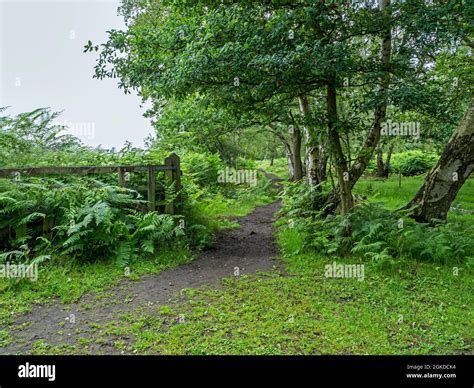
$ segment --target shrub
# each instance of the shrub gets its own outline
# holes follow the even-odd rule
[[[318,188],[312,187],[303,182],[285,182],[284,185],[285,188],[282,194],[284,201],[284,205],[282,211],[284,213],[291,217],[313,217],[319,215],[325,205],[326,197],[330,189],[327,185],[322,185]]]
[[[195,183],[201,187],[208,186],[217,186],[217,182],[219,170],[224,169],[224,166],[218,154],[204,154],[193,152],[186,152],[182,157],[182,168],[186,176]]]
[[[258,168],[257,162],[256,161],[242,158],[239,157],[237,160],[236,165],[237,165],[237,169],[245,169],[254,170]]]
[[[391,164],[392,171],[397,171],[401,170],[402,175],[406,176],[410,176],[419,175],[427,172],[434,166],[438,159],[437,155],[433,153],[419,151],[418,149],[414,151],[409,151],[398,154],[395,155]]]
[[[45,179],[32,182],[12,182],[4,180],[0,181],[0,232],[11,234],[12,238],[6,239],[3,247],[6,252],[0,255],[0,261],[10,260],[14,259],[18,261],[36,258],[40,251],[42,255],[70,258],[81,261],[91,261],[105,259],[111,259],[121,265],[125,265],[134,258],[155,253],[157,248],[170,242],[177,243],[176,238],[184,235],[183,229],[179,227],[176,217],[155,213],[143,213],[137,210],[137,205],[142,203],[137,192],[119,187],[106,185],[87,179],[74,183],[65,184],[59,181]]]
[[[409,176],[421,175],[431,170],[431,169],[436,163],[439,157],[437,154],[430,152],[425,152],[418,150],[413,150],[394,154],[391,159],[390,168],[390,173],[397,173],[401,170],[402,175]],[[370,163],[367,170],[371,173],[375,173],[376,169],[376,163],[374,157]]]
[[[419,224],[409,217],[407,212],[394,212],[374,203],[365,203],[355,206],[347,215],[332,215],[325,218],[297,218],[292,226],[297,228],[304,236],[304,249],[332,255],[363,257],[379,262],[384,262],[405,258],[447,264],[466,263],[474,257],[474,246],[471,237],[474,231],[474,227],[467,228],[463,225],[452,223],[448,225],[441,224],[435,227]]]

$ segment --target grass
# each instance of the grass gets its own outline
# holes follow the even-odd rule
[[[58,299],[64,303],[74,302],[87,292],[100,292],[111,287],[126,277],[137,280],[141,275],[160,272],[192,260],[192,254],[188,249],[182,248],[180,249],[164,249],[157,255],[147,260],[138,260],[131,263],[125,270],[109,262],[82,263],[84,264],[72,263],[64,264],[59,266],[55,263],[49,263],[41,266],[37,281],[30,281],[26,279],[0,279],[0,325],[6,326],[12,323],[15,316],[29,311],[32,305]]]
[[[137,312],[123,316],[117,321],[100,328],[99,337],[134,338],[132,342],[120,343],[120,351],[135,354],[261,354],[448,354],[469,353],[474,350],[472,322],[474,318],[472,289],[474,285],[472,276],[462,269],[456,276],[451,268],[416,262],[400,262],[399,267],[390,271],[382,271],[369,261],[365,263],[365,280],[325,278],[325,265],[335,260],[340,263],[352,261],[294,253],[301,244],[300,237],[294,230],[285,229],[278,234],[288,274],[284,276],[276,272],[225,279],[220,288],[206,288],[185,290],[186,302],[159,308],[154,314]],[[78,347],[72,352],[82,352]]]
[[[211,219],[222,220],[227,217],[240,217],[249,214],[257,206],[261,206],[274,202],[274,197],[268,195],[250,196],[243,197],[238,200],[225,198],[222,194],[218,194],[210,200],[203,201],[197,204],[198,212],[205,215]]]
[[[392,174],[388,180],[377,178],[373,178],[369,176],[359,180],[355,186],[354,193],[367,196],[369,201],[378,202],[383,202],[389,209],[396,209],[405,205],[416,193],[421,186],[424,180],[424,175],[408,177],[402,176],[400,188],[398,175]],[[454,207],[470,210],[474,210],[474,177],[466,181],[453,204]],[[288,179],[288,172],[287,163],[284,158],[274,159],[274,165],[270,167],[270,162],[266,160],[259,162],[259,167],[284,179]],[[449,221],[454,220],[463,220],[466,218],[464,214],[459,214],[452,212],[449,215]]]
[[[258,167],[270,173],[276,175],[285,180],[288,180],[289,176],[289,174],[287,162],[285,158],[278,158],[273,160],[273,165],[270,165],[270,161],[268,160],[263,160],[258,162]]]
[[[401,187],[399,187],[398,176],[392,175],[389,179],[385,180],[367,177],[358,181],[354,190],[354,194],[366,196],[370,202],[382,202],[387,208],[395,210],[407,204],[413,197],[422,185],[424,180],[424,176],[402,177]],[[471,178],[466,181],[461,189],[452,205],[457,208],[469,210],[474,210],[474,179]],[[474,215],[459,213],[452,211],[448,213],[448,222],[470,222],[474,221]]]
[[[277,193],[270,187],[271,182],[261,174],[258,175],[258,184],[255,188],[237,187],[231,184],[226,196],[221,192],[211,196],[205,196],[201,198],[193,204],[193,211],[201,222],[208,226],[211,230],[215,231],[228,228],[238,228],[240,225],[231,218],[245,216],[253,211],[255,207],[269,204],[275,201]]]

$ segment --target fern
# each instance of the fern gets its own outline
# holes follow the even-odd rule
[[[474,232],[472,227],[468,228],[454,224],[431,227],[417,223],[408,216],[408,212],[401,212],[395,213],[376,203],[363,203],[356,206],[347,215],[331,215],[325,218],[297,218],[295,225],[306,238],[304,249],[338,255],[352,255],[368,258],[377,262],[393,262],[393,260],[405,258],[435,262],[441,264],[466,262],[468,257],[474,255],[474,245],[470,237]]]

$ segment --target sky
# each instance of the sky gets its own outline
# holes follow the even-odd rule
[[[83,53],[83,47],[89,39],[95,44],[106,42],[106,30],[124,28],[124,22],[117,14],[118,1],[110,0],[52,0],[48,1],[36,0],[0,0],[0,107],[10,106],[6,113],[12,115],[42,107],[49,107],[54,111],[62,111],[56,123],[68,126],[68,132],[77,136],[85,143],[92,146],[101,145],[105,148],[120,147],[128,140],[136,146],[143,146],[143,139],[153,132],[149,119],[143,118],[144,108],[140,108],[141,100],[137,95],[126,95],[118,88],[116,79],[92,79],[97,53]]]

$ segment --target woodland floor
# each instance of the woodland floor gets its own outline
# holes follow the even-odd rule
[[[240,228],[221,231],[216,237],[216,241],[212,248],[204,252],[193,262],[160,273],[156,275],[142,277],[139,281],[124,280],[117,286],[102,294],[87,294],[76,302],[67,304],[56,302],[34,306],[29,313],[19,316],[8,329],[12,337],[12,343],[0,349],[0,354],[31,353],[33,344],[40,341],[54,347],[74,346],[81,341],[90,341],[93,345],[88,347],[88,353],[105,354],[120,353],[114,345],[116,337],[102,337],[100,343],[93,341],[96,328],[117,320],[123,315],[138,310],[151,314],[155,311],[159,311],[160,306],[179,303],[181,296],[180,290],[208,285],[218,286],[223,278],[279,269],[278,252],[274,236],[273,216],[280,206],[279,201],[269,205],[260,207],[247,216],[233,219],[240,224]],[[132,339],[120,338],[125,342]]]

